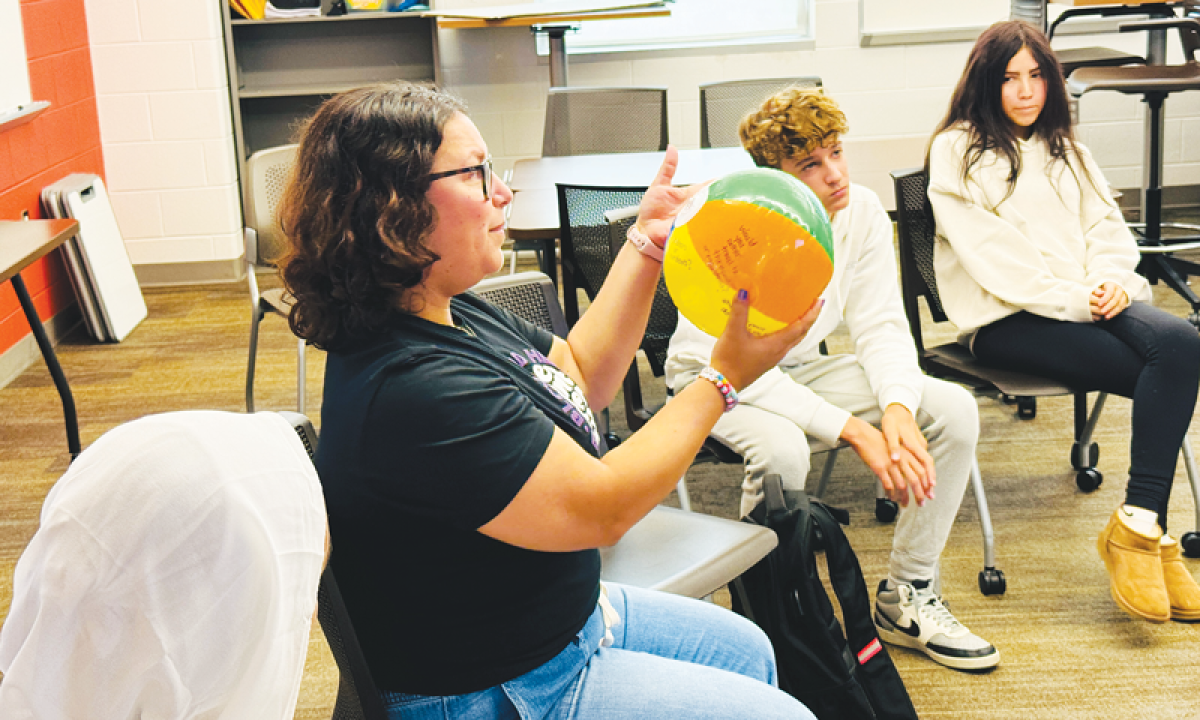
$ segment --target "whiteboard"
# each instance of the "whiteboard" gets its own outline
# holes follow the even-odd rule
[[[934,42],[973,42],[981,31],[996,21],[1009,19],[1011,0],[859,0],[860,46],[865,47],[918,44]]]
[[[5,115],[19,106],[31,104],[31,95],[19,0],[0,0],[0,117]]]
[[[978,28],[986,27],[997,21],[1009,19],[1011,0],[860,0],[862,29],[867,32],[908,31],[973,27]]]

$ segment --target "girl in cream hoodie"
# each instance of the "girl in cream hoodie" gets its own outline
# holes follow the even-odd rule
[[[1178,454],[1195,407],[1200,369],[1200,337],[1188,322],[1151,306],[1148,282],[1136,272],[1140,252],[1088,150],[1074,140],[1062,73],[1043,33],[1020,20],[995,24],[979,37],[928,153],[929,197],[938,226],[935,265],[942,304],[976,357],[986,364],[1051,378],[1078,390],[1112,392],[1133,400],[1130,470],[1124,504],[1113,514],[1097,545],[1109,571],[1113,598],[1127,613],[1154,622],[1200,620],[1200,589],[1182,564],[1178,542],[1165,533],[1168,502]]]

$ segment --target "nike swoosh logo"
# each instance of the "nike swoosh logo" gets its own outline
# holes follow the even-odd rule
[[[907,627],[900,626],[885,616],[881,616],[892,628],[909,636],[915,638],[919,637],[920,633],[920,629],[918,625],[914,623],[910,623]]]
[[[916,639],[920,634],[920,629],[914,622],[907,627],[902,627],[894,624],[894,627],[905,634]]]

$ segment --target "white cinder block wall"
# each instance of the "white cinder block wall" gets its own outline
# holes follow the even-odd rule
[[[241,255],[240,218],[220,20],[225,4],[218,0],[86,0],[108,184],[120,225],[135,265],[231,260]],[[921,164],[928,135],[943,113],[971,44],[945,43],[869,48],[859,47],[859,0],[815,0],[815,42],[811,49],[748,48],[620,53],[569,57],[569,76],[572,85],[643,85],[668,87],[670,138],[681,149],[699,146],[699,84],[719,80],[788,75],[818,75],[847,112],[851,126],[847,147],[854,179],[875,189],[889,208],[894,204],[888,170]],[[533,35],[525,28],[438,31],[443,84],[465,98],[501,169],[518,159],[539,156],[549,71],[545,59],[535,55]],[[1114,186],[1133,189],[1142,185],[1142,104],[1135,98],[1095,92],[1082,98],[1080,136],[1091,148]],[[1181,93],[1168,98],[1165,185],[1200,185],[1200,93]],[[1099,45],[1143,52],[1143,35],[1109,35],[1055,39],[1058,46]],[[486,4],[480,0],[441,0],[439,7]],[[1177,40],[1169,38],[1170,61],[1179,62]]]
[[[225,2],[216,0],[85,0],[107,183],[114,211],[134,265],[222,261],[242,256],[241,221],[221,20]]]

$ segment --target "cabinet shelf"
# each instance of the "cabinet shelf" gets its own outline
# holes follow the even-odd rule
[[[225,12],[223,24],[234,134],[244,212],[249,216],[249,182],[244,161],[254,152],[294,141],[296,131],[327,96],[365,85],[394,80],[437,81],[436,19],[419,11],[383,12],[354,12],[341,16],[319,16],[248,21]],[[328,0],[322,10],[328,12]]]
[[[250,100],[274,98],[325,96],[331,96],[342,92],[374,83],[397,79],[397,75],[389,78],[375,79],[368,79],[360,81],[340,83],[329,83],[249,89],[243,88],[238,90],[237,97],[241,100]],[[416,82],[431,82],[433,77],[405,77],[404,79]]]
[[[365,12],[352,12],[339,16],[329,16],[325,15],[293,18],[277,18],[258,20],[253,20],[241,18],[231,18],[231,26],[240,26],[285,25],[295,23],[314,23],[388,19],[417,18],[423,17],[423,11],[410,12],[406,11],[393,12],[379,11],[369,11]]]

